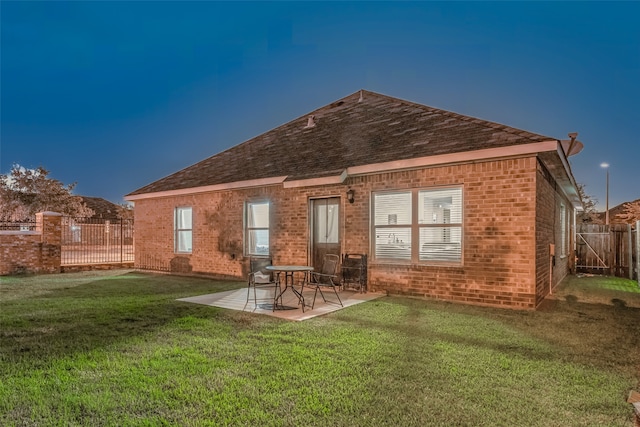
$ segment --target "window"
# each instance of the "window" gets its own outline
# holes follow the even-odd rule
[[[560,204],[560,217],[561,239],[560,256],[566,256],[567,234],[567,221],[566,208],[564,204]]]
[[[269,246],[269,202],[250,202],[246,204],[245,223],[245,251],[247,255],[268,255],[270,251]]]
[[[174,235],[175,253],[192,253],[192,207],[179,207],[175,209],[174,228]]]
[[[376,259],[384,259],[428,263],[433,262],[461,262],[462,224],[462,187],[437,189],[415,189],[411,190],[373,193],[373,207],[374,253]]]
[[[339,214],[338,199],[316,199],[313,204],[313,232],[315,242],[327,244],[339,244],[339,231],[338,227],[339,221]]]
[[[412,232],[412,192],[394,192],[390,193],[374,193],[374,210],[375,246],[375,259],[383,258],[403,260],[411,260],[412,256],[411,244]]]

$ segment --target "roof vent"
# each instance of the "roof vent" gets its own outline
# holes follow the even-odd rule
[[[359,103],[363,101],[363,92],[361,89],[360,94],[358,102]]]
[[[308,118],[308,121],[306,127],[305,125],[305,129],[315,127],[316,123],[315,122],[315,117],[314,115],[310,115]]]

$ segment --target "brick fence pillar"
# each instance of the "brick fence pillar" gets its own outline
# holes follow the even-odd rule
[[[36,231],[41,232],[41,267],[43,271],[53,273],[61,271],[61,252],[62,230],[62,214],[54,212],[42,212],[36,214]]]

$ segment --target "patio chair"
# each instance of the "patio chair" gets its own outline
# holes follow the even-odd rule
[[[276,294],[276,288],[278,284],[274,277],[273,273],[265,270],[265,267],[272,265],[272,261],[270,257],[250,257],[250,271],[248,277],[247,299],[245,305],[249,302],[251,289],[253,289],[254,304],[257,306],[258,299],[256,289],[261,288],[271,288],[273,292],[269,298],[261,298],[259,299],[265,301],[269,300],[275,305],[274,299]]]
[[[317,295],[319,291],[325,303],[336,304],[344,307],[337,291],[340,286],[338,282],[338,277],[337,273],[339,264],[340,257],[338,255],[326,254],[323,258],[322,266],[320,272],[310,272],[307,277],[307,281],[302,285],[315,289],[312,305],[312,309],[314,308]],[[327,300],[323,292],[323,288],[332,290],[336,297],[337,301],[333,301]]]
[[[358,290],[360,293],[367,292],[367,254],[344,254],[342,257],[341,267],[342,285],[344,289],[350,288]]]

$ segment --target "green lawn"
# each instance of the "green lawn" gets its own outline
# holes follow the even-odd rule
[[[632,426],[632,410],[625,400],[630,389],[640,388],[640,295],[628,280],[617,284],[624,289],[610,289],[597,285],[612,282],[598,278],[569,278],[549,302],[536,312],[504,310],[395,297],[382,298],[301,323],[175,301],[180,298],[236,288],[244,283],[118,271],[23,277],[0,277],[0,426],[151,426],[160,425],[193,426],[430,426]]]

